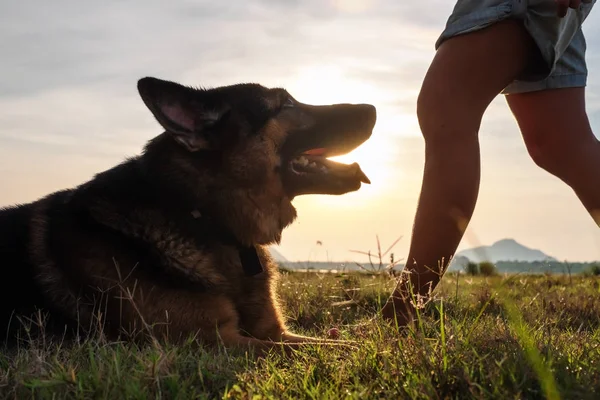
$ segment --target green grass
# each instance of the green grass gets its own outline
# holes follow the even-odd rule
[[[415,330],[401,332],[374,317],[395,284],[388,278],[358,274],[339,276],[295,273],[286,274],[281,283],[281,293],[291,325],[296,332],[324,337],[331,326],[342,330],[342,338],[357,340],[360,345],[358,350],[336,349],[316,346],[302,350],[289,360],[276,354],[259,361],[223,350],[205,351],[191,344],[177,347],[167,344],[138,347],[122,343],[109,343],[99,340],[64,346],[36,344],[0,354],[0,398],[74,398],[147,399],[152,398],[191,399],[195,398],[294,399],[414,398],[419,399],[455,398],[533,398],[600,399],[600,277],[523,276],[478,278],[460,276],[457,284],[456,275],[447,275],[432,300],[422,311],[421,320]]]

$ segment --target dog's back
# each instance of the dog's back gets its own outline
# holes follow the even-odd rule
[[[33,211],[34,203],[28,203],[0,210],[0,265],[2,269],[0,281],[0,317],[2,321],[10,321],[10,324],[0,331],[0,338],[4,339],[21,326],[20,317],[31,317],[35,312],[37,307],[46,306],[40,289],[35,280],[35,268],[30,257],[31,231],[31,219]]]

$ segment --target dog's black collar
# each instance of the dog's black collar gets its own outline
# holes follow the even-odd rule
[[[244,271],[247,276],[254,276],[263,272],[264,268],[258,254],[255,246],[246,246],[239,242],[234,236],[234,235],[228,232],[222,231],[221,235],[228,239],[227,241],[234,245],[237,249],[241,264]],[[206,221],[210,221],[210,218],[197,210],[193,210],[191,214],[194,219],[199,219],[201,218]]]
[[[244,271],[247,276],[254,276],[259,274],[263,272],[264,268],[259,257],[255,246],[248,247],[244,246],[238,246],[238,253]]]

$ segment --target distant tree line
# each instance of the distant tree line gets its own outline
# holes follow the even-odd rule
[[[488,262],[475,263],[465,260],[459,264],[450,265],[449,272],[455,272],[460,271],[472,275],[484,275],[524,273],[531,274],[542,274],[546,273],[557,274],[584,274],[600,276],[600,262],[590,263],[573,263],[553,261],[523,262],[525,261],[499,261],[494,263]],[[325,269],[323,270],[334,269],[342,272],[355,271],[362,271],[365,269],[359,267],[353,262],[332,262],[306,261],[304,262],[280,262],[279,264],[283,267],[290,270],[299,269],[316,270]],[[404,264],[396,264],[395,270],[400,271],[404,268]]]
[[[496,267],[492,262],[479,262],[481,263],[468,262],[465,266],[465,272],[466,274],[475,276],[476,275],[491,276],[499,274]]]
[[[476,262],[468,262],[464,267],[464,272],[469,275],[475,275],[492,276],[501,273],[520,273],[525,272],[529,273],[582,274],[600,276],[600,263],[574,263],[548,262],[526,262],[504,261],[500,261],[496,263],[486,262],[474,263]]]

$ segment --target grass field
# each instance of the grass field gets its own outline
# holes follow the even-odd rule
[[[521,276],[485,278],[447,275],[432,301],[422,311],[421,320],[414,330],[400,331],[374,318],[395,282],[382,276],[293,273],[283,276],[280,292],[291,324],[296,332],[325,337],[331,327],[340,328],[343,338],[359,341],[359,350],[313,347],[302,350],[289,360],[275,354],[258,361],[221,350],[205,351],[190,344],[182,347],[159,344],[141,348],[98,340],[66,346],[39,343],[10,354],[4,351],[0,357],[0,397],[5,398],[85,398],[138,399],[161,398],[326,399],[414,398],[423,399],[454,398],[507,398],[600,399],[600,277]]]

